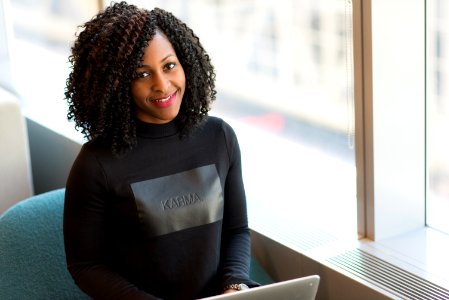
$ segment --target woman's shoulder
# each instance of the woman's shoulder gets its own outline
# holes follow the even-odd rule
[[[109,157],[112,156],[112,153],[109,145],[103,141],[99,139],[95,139],[93,140],[87,141],[87,142],[83,144],[78,155],[78,157],[88,159],[94,159],[96,160]]]
[[[202,130],[203,136],[209,137],[207,139],[214,138],[222,138],[228,144],[233,144],[236,142],[237,138],[236,134],[232,126],[228,122],[221,118],[216,116],[208,116],[205,122]]]
[[[205,127],[208,127],[212,129],[219,130],[227,132],[233,132],[233,129],[231,125],[221,118],[216,116],[208,116],[205,123]]]
[[[93,153],[107,149],[107,146],[105,142],[100,139],[94,139],[86,142],[82,145],[82,151],[85,151]]]
[[[221,118],[216,116],[209,116],[211,115],[207,116],[205,123],[210,126],[216,125],[220,125],[225,121]]]

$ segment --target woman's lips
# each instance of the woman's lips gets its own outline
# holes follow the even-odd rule
[[[164,98],[160,98],[149,101],[155,106],[161,108],[165,108],[171,105],[175,102],[177,93],[177,91],[175,91],[175,92],[168,96]]]

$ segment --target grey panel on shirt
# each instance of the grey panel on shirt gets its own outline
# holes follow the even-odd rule
[[[223,216],[223,193],[220,181],[215,165],[211,164],[168,176],[158,178],[134,183],[131,184],[131,188],[134,194],[139,217],[145,232],[148,237],[158,236],[194,227],[212,223],[221,220]]]

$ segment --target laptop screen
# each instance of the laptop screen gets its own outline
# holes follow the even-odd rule
[[[281,300],[314,300],[317,292],[320,278],[317,274],[300,278],[274,283],[233,293],[224,294],[206,298],[202,298],[205,300]]]

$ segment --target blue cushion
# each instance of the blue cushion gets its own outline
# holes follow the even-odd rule
[[[64,189],[59,189],[29,198],[18,203],[6,211],[0,218],[0,299],[89,299],[83,292],[78,289],[66,268],[62,226],[64,195]]]
[[[259,263],[255,257],[251,257],[250,274],[250,278],[255,281],[261,284],[261,285],[265,285],[273,283],[274,281],[263,268]]]

